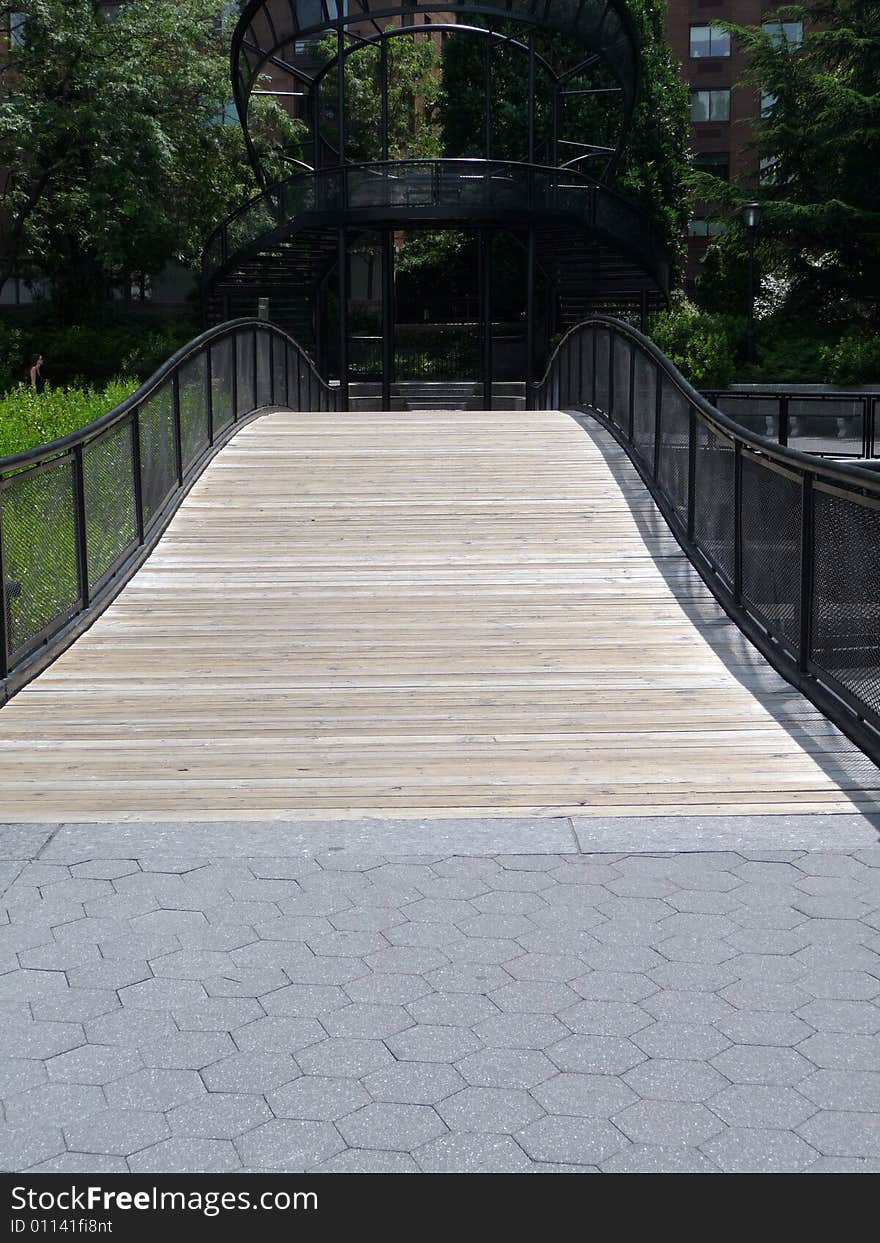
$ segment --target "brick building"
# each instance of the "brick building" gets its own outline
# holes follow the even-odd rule
[[[694,166],[724,179],[760,185],[760,170],[753,146],[755,118],[760,114],[761,102],[757,90],[740,84],[746,65],[744,56],[724,31],[713,27],[713,23],[723,20],[745,25],[769,24],[776,37],[797,45],[802,36],[802,22],[766,22],[777,6],[761,0],[667,0],[667,35],[675,55],[681,63],[681,73],[691,92],[691,135]],[[695,278],[708,245],[721,226],[710,218],[704,206],[697,203],[689,226],[687,276],[689,283]]]

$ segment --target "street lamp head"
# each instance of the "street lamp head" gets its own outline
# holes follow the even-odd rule
[[[762,214],[762,205],[757,202],[749,202],[743,206],[743,219],[746,229],[750,232],[756,232],[760,226]]]

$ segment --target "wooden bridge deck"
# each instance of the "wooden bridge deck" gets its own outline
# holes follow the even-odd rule
[[[0,821],[209,820],[543,814],[640,815],[833,811],[876,808],[879,771],[773,672],[726,618],[684,558],[624,455],[599,428],[588,434],[563,413],[446,413],[316,416],[278,412],[247,426],[201,477],[151,559],[94,627],[0,713]]]

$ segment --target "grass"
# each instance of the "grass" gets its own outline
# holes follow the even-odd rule
[[[41,394],[23,384],[0,397],[0,458],[38,447],[80,429],[114,408],[138,387],[138,381],[132,378],[116,378],[102,388],[47,387]]]

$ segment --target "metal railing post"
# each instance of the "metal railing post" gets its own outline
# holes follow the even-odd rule
[[[290,409],[290,351],[286,341],[281,342],[284,353],[284,378],[285,406]]]
[[[616,338],[613,329],[608,329],[608,396],[607,400],[608,404],[608,408],[606,412],[607,416],[614,422],[615,398],[615,344]]]
[[[696,408],[690,404],[689,409],[688,438],[688,480],[687,503],[687,534],[689,542],[693,542],[695,531],[696,488],[697,425]]]
[[[273,406],[277,403],[275,388],[274,348],[274,337],[272,333],[268,331],[269,355],[269,374],[270,396],[270,401]]]
[[[662,420],[662,411],[663,379],[662,370],[659,363],[655,363],[656,373],[655,410],[653,470],[653,478],[658,482],[660,471]]]
[[[130,424],[132,441],[131,447],[132,453],[132,472],[136,523],[139,546],[144,544],[144,528],[143,483],[140,438],[140,407],[135,407]]]
[[[249,414],[258,408],[259,400],[259,354],[258,331],[255,327],[253,331],[253,361],[252,384],[252,398],[253,404],[248,412]]]
[[[180,396],[179,373],[175,373],[172,378],[172,407],[174,444],[176,463],[178,486],[183,483],[183,462],[181,428]]]
[[[87,539],[87,525],[85,499],[84,466],[84,450],[81,442],[74,447],[72,456],[76,555],[80,597],[83,609],[87,609],[90,603]]]
[[[213,379],[212,350],[209,345],[205,350],[206,363],[205,368],[205,393],[208,445],[213,447],[214,441],[213,418]]]
[[[779,414],[779,424],[778,435],[780,446],[787,446],[789,442],[790,425],[789,412],[789,398],[787,394],[780,395]]]
[[[230,337],[231,345],[231,379],[232,401],[232,419],[233,423],[238,422],[238,334],[233,332]]]
[[[598,329],[594,326],[592,330],[592,367],[591,390],[591,405],[592,409],[596,410],[597,392],[597,373],[598,351]]]
[[[741,442],[737,438],[734,442],[734,578],[733,586],[735,602],[740,605],[742,601],[743,575],[743,533],[742,529],[743,517],[743,459]]]
[[[9,612],[10,606],[7,591],[3,536],[3,502],[4,490],[0,479],[0,681],[8,677],[9,667],[10,623]]]
[[[632,445],[634,437],[635,393],[636,359],[636,348],[633,342],[630,346],[629,402],[628,419],[628,440]]]
[[[802,519],[798,662],[800,671],[806,674],[811,660],[812,648],[813,599],[815,578],[814,491],[814,478],[808,471],[803,474],[802,491]]]

